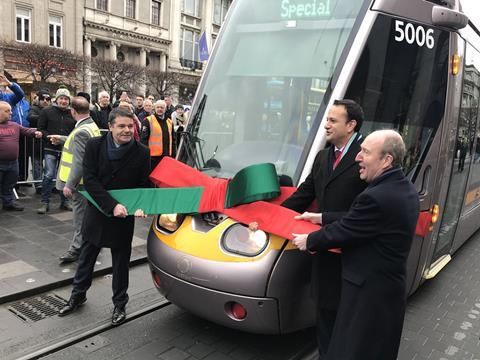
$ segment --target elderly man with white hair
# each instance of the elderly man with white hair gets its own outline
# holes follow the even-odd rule
[[[108,129],[108,121],[109,115],[112,110],[112,106],[110,103],[110,94],[106,91],[101,91],[98,95],[98,103],[95,104],[96,108],[95,110],[96,114],[96,120],[97,126],[101,129]]]
[[[164,156],[175,157],[176,151],[176,138],[172,120],[165,115],[166,107],[166,102],[162,100],[158,100],[154,105],[154,113],[146,117],[142,125],[141,136],[140,135],[141,142],[149,147],[151,159],[151,165],[152,171]]]
[[[328,224],[323,224],[321,230],[308,234],[295,234],[294,243],[299,249],[319,252],[334,248],[342,248],[342,294],[331,340],[327,353],[323,360],[396,360],[398,351],[406,307],[406,265],[419,213],[419,200],[417,191],[413,185],[404,175],[401,166],[405,152],[405,146],[401,136],[395,130],[378,130],[366,137],[356,158],[360,168],[359,177],[368,183],[368,187],[356,197],[348,212],[338,220]],[[313,219],[316,214],[306,213],[296,218],[307,220]]]

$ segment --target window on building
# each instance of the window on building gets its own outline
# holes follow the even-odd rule
[[[96,8],[100,10],[107,11],[108,11],[108,0],[96,0]]]
[[[229,0],[214,0],[213,7],[214,5],[213,14],[213,23],[217,25],[221,25],[223,22],[225,18],[229,5]]]
[[[183,3],[183,12],[197,17],[200,17],[201,0],[184,0]]]
[[[49,45],[54,47],[58,47],[58,48],[62,47],[62,17],[58,16],[53,16],[52,14],[49,18]]]
[[[152,18],[151,20],[152,24],[160,26],[161,12],[161,2],[159,1],[152,0]]]
[[[31,14],[31,10],[16,8],[16,40],[20,42],[30,42],[30,34]]]
[[[133,18],[135,19],[136,17],[135,11],[136,9],[136,0],[126,0],[126,17]]]
[[[180,54],[181,52],[181,58],[186,59],[184,60],[198,61],[199,58],[198,53],[198,42],[200,35],[200,33],[196,31],[184,28],[181,31],[181,37],[180,41],[181,45]]]

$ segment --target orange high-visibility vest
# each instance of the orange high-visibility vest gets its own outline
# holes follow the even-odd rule
[[[172,150],[173,144],[172,131],[173,133],[173,124],[170,118],[166,119],[169,135],[169,149],[168,153],[164,153],[163,144],[162,129],[155,115],[151,115],[147,117],[150,125],[150,134],[148,144],[150,151],[150,156],[157,156],[166,155],[171,156],[173,152]]]

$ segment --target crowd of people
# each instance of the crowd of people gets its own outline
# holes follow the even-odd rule
[[[11,179],[7,188],[2,188],[3,208],[8,211],[22,211],[23,207],[15,198],[14,188],[19,196],[24,196],[18,185],[26,183],[29,177],[29,166],[32,165],[31,176],[37,194],[41,195],[40,206],[37,210],[38,215],[49,213],[52,193],[58,192],[60,197],[60,210],[72,211],[72,206],[69,200],[62,192],[57,190],[55,185],[63,147],[61,143],[54,144],[50,139],[50,135],[68,136],[75,128],[76,122],[71,113],[72,105],[72,95],[66,87],[61,86],[52,95],[48,89],[42,89],[36,92],[31,104],[27,100],[24,92],[18,84],[10,82],[5,76],[0,75],[0,100],[10,104],[11,114],[7,120],[19,124],[21,131],[18,140],[14,140],[18,154],[15,158],[16,164],[7,178]],[[76,95],[86,99],[89,105],[89,116],[99,129],[108,130],[108,118],[111,111],[117,107],[125,108],[135,114],[135,126],[134,137],[150,148],[154,156],[154,165],[164,156],[175,156],[178,132],[183,130],[188,116],[183,105],[173,106],[171,96],[166,96],[156,101],[152,94],[147,97],[140,94],[132,101],[128,93],[124,91],[115,102],[111,103],[109,92],[101,91],[96,102],[92,104],[89,93],[80,92]],[[23,129],[38,129],[42,134],[42,140],[33,141],[28,139],[29,132],[23,132]],[[0,162],[11,160],[5,152],[0,155]]]

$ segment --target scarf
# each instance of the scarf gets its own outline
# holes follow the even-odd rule
[[[111,133],[110,131],[107,135],[107,155],[108,159],[112,161],[116,161],[121,160],[130,149],[134,142],[133,136],[132,139],[129,143],[120,145],[121,146],[117,146],[114,141]]]

